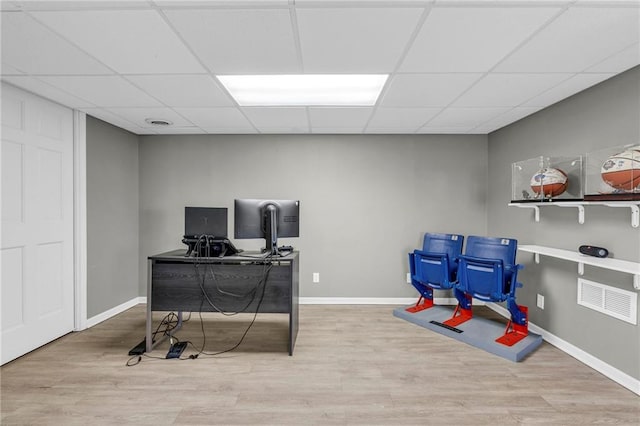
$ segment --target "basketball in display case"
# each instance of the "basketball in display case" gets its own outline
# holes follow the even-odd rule
[[[565,172],[559,169],[550,167],[548,168],[543,168],[535,172],[531,179],[530,186],[536,196],[547,197],[556,197],[565,192],[568,184],[568,178]]]
[[[582,157],[546,157],[542,156],[512,164],[512,202],[540,202],[563,201],[577,201],[583,199],[582,181]]]
[[[603,149],[587,154],[586,183],[585,199],[595,201],[611,201],[615,200],[626,201],[633,201],[640,200],[640,145],[627,145]]]

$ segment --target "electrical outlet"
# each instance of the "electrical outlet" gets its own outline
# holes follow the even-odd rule
[[[544,296],[539,294],[537,294],[537,307],[544,310]]]
[[[313,283],[319,283],[320,281],[319,274],[318,272],[314,272],[313,275]]]
[[[406,282],[407,284],[411,284],[411,277],[410,273],[407,273],[406,276]]]

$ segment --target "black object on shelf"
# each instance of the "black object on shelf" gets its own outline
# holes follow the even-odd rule
[[[581,245],[579,248],[579,252],[583,254],[595,257],[604,258],[608,257],[609,251],[605,248],[588,245]]]

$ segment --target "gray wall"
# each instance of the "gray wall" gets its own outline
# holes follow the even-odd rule
[[[138,281],[138,238],[139,234],[138,223],[139,204],[138,197],[138,136],[91,117],[87,116],[86,126],[87,154],[87,232],[88,236],[87,251],[87,314],[89,318],[101,313],[139,296]]]
[[[478,135],[455,136],[345,135],[288,135],[184,136],[145,136],[140,138],[140,294],[145,294],[146,278],[146,258],[150,255],[185,246],[180,242],[184,227],[184,206],[229,207],[229,232],[233,240],[233,202],[235,198],[301,199],[301,238],[283,239],[279,242],[294,245],[301,253],[300,281],[302,297],[413,297],[417,292],[406,282],[407,253],[420,246],[424,231],[481,234],[486,232],[487,137]],[[234,240],[238,248],[257,249],[264,245],[264,240]],[[312,283],[312,272],[320,272],[320,284]]]
[[[576,208],[545,207],[541,209],[540,223],[534,222],[532,211],[507,206],[511,197],[511,163],[541,156],[576,156],[604,148],[640,142],[640,66],[622,74],[489,135],[489,162],[488,231],[491,235],[517,237],[520,244],[534,244],[576,251],[582,243],[607,247],[616,258],[640,262],[640,229],[631,227],[630,210],[595,206],[586,207],[586,219],[583,225],[578,224]],[[520,277],[525,287],[518,292],[518,302],[529,306],[530,320],[534,323],[635,378],[640,380],[640,332],[638,327],[577,305],[577,267],[575,263],[542,256],[539,266],[532,262],[532,255],[522,254],[518,257],[526,266]],[[633,291],[631,275],[603,270],[586,266],[584,278]],[[536,307],[536,297],[538,293],[545,296],[545,310]]]

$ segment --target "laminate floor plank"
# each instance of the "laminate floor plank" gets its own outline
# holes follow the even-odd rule
[[[545,342],[520,363],[514,363],[392,316],[393,305],[301,305],[299,333],[293,357],[287,353],[288,316],[277,314],[260,314],[237,350],[213,356],[201,353],[196,360],[187,357],[199,352],[191,345],[180,360],[164,360],[170,342],[166,341],[135,365],[127,368],[128,351],[143,338],[145,326],[145,306],[139,305],[87,330],[65,336],[1,367],[1,424],[8,425],[360,425],[584,425],[589,424],[640,425],[640,397]],[[214,353],[236,345],[254,317],[248,314],[226,317],[219,314],[202,314],[203,322],[196,312],[175,335],[201,348],[206,335],[205,352]],[[477,307],[473,313],[500,321],[505,320],[486,308]],[[164,315],[155,312],[156,325]]]

